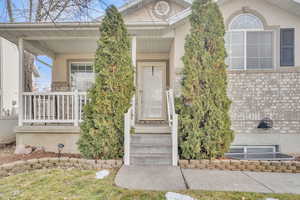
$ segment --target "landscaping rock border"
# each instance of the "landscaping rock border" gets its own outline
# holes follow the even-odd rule
[[[292,173],[300,173],[300,162],[298,161],[262,161],[242,160],[180,160],[178,165],[182,168],[199,169],[212,169],[221,170],[242,171],[266,172]]]
[[[91,160],[75,158],[69,158],[65,157],[57,158],[53,158],[48,157],[50,158],[30,159],[32,160],[22,161],[18,161],[6,164],[0,165],[0,178],[13,175],[20,173],[31,171],[39,169],[63,168],[74,168],[87,170],[100,169],[104,169],[119,168],[122,166],[123,162],[122,160]]]

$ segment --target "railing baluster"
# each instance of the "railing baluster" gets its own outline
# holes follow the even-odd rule
[[[33,95],[33,120],[37,119],[36,118],[36,95]]]
[[[32,106],[32,96],[30,95],[28,95],[29,99],[29,120],[32,120],[32,111],[33,113]]]
[[[65,109],[65,102],[64,97],[66,96],[62,95],[62,120],[66,119],[65,118],[65,111],[64,113]]]
[[[38,98],[38,120],[41,120],[41,101],[40,103],[41,99],[41,95],[39,95]]]
[[[66,98],[67,96],[67,120],[69,120],[69,105],[70,107],[69,102],[69,97],[71,96],[67,95]]]
[[[22,119],[27,123],[74,123],[77,127],[79,123],[83,119],[82,114],[84,105],[88,102],[87,96],[84,92],[79,93],[75,91],[76,92],[58,92],[50,93],[28,92],[24,92],[22,96],[24,106],[22,110],[23,112]]]
[[[60,95],[57,95],[57,110],[58,114],[57,118],[59,118],[56,120],[60,120]]]
[[[27,112],[27,102],[26,98],[27,100],[26,95],[23,96],[25,106],[24,107],[24,111],[23,116],[24,114],[24,120],[28,119],[27,118],[27,114],[26,116]]]
[[[55,120],[56,118],[56,112],[55,107],[56,95],[52,95],[52,113],[53,111],[52,116],[52,120]]]

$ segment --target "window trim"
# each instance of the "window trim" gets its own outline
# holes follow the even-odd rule
[[[72,79],[71,81],[72,77],[71,75],[72,71],[71,66],[73,64],[90,64],[92,65],[93,73],[95,73],[94,63],[92,59],[83,59],[81,60],[69,60],[68,63],[68,75],[69,89],[72,90]]]

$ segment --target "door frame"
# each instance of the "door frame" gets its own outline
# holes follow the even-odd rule
[[[168,87],[169,83],[168,85],[168,60],[138,60],[137,63],[137,78],[136,76],[137,82],[137,91],[136,89],[137,106],[138,110],[137,115],[137,120],[139,121],[143,121],[143,120],[147,121],[166,120],[167,115],[166,110],[166,99],[165,92]],[[142,97],[141,92],[143,88],[143,82],[142,69],[143,65],[149,65],[149,63],[154,63],[151,65],[159,64],[157,63],[162,64],[163,62],[163,86],[162,97],[163,97],[162,101],[163,105],[162,104],[163,110],[163,116],[160,118],[143,118],[142,111]]]

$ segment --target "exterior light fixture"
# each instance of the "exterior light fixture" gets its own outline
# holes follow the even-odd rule
[[[268,117],[263,119],[259,122],[259,124],[257,128],[267,130],[271,128],[273,128],[273,121],[269,118]]]
[[[61,143],[57,145],[58,149],[58,157],[60,158],[61,157],[61,153],[64,147],[64,144],[61,144]]]

